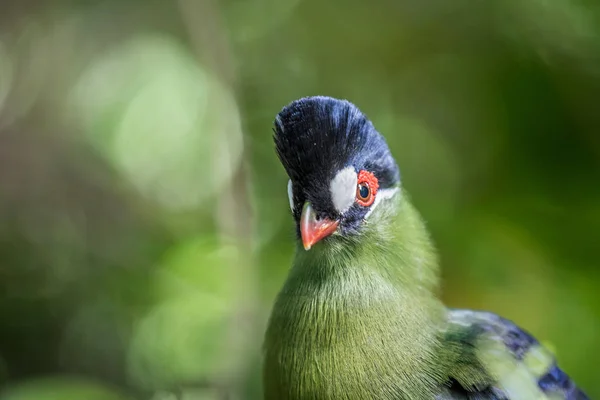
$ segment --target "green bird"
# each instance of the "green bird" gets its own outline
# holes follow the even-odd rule
[[[383,137],[361,111],[348,101],[319,96],[299,99],[286,106],[275,118],[274,139],[277,153],[289,177],[288,192],[291,210],[297,229],[297,247],[289,275],[274,304],[265,336],[263,378],[264,398],[268,400],[424,399],[588,399],[585,395],[557,365],[554,356],[528,333],[511,322],[490,312],[449,309],[438,299],[439,265],[434,246],[422,220],[401,184],[399,169]]]

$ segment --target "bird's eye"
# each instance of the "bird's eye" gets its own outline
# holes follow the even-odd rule
[[[361,170],[358,175],[357,185],[356,190],[356,200],[359,205],[366,207],[371,206],[374,202],[378,187],[378,181],[376,177],[371,173],[365,170]]]
[[[363,201],[368,201],[368,199],[370,195],[370,189],[366,183],[362,184],[359,184],[357,190],[358,198]]]

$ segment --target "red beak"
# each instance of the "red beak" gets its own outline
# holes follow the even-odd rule
[[[308,250],[316,243],[335,232],[340,222],[324,218],[318,219],[310,203],[306,202],[303,207],[300,222],[300,228],[304,249]]]

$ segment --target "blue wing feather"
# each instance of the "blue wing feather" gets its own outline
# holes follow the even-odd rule
[[[476,340],[482,337],[502,343],[510,355],[518,362],[523,362],[526,356],[533,350],[542,348],[540,343],[529,333],[512,322],[493,313],[480,311],[449,309],[448,314],[450,324],[462,331],[462,340],[474,347]],[[537,378],[537,385],[544,394],[568,400],[587,400],[588,398],[575,384],[571,378],[557,365],[556,361],[553,356],[548,363],[548,367],[538,374],[533,373]],[[463,399],[512,400],[500,387],[496,387],[493,383],[482,389],[463,388],[457,380],[450,380],[448,388],[449,397],[443,397],[439,398]]]

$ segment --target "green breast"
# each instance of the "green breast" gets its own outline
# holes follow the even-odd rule
[[[442,354],[439,329],[444,320],[444,307],[431,292],[437,288],[437,259],[421,220],[404,195],[392,201],[381,204],[365,225],[360,235],[355,237],[330,237],[307,252],[298,247],[290,274],[275,303],[265,338],[264,381],[265,399],[274,400],[337,399],[430,399],[447,378],[448,362]]]
[[[418,293],[400,290],[372,269],[369,274],[362,269],[345,267],[336,274],[326,277],[292,275],[276,301],[267,332],[265,345],[264,383],[266,399],[407,399],[432,398],[434,391],[445,378],[442,370],[431,355],[437,353],[437,327],[430,316],[431,304]]]

